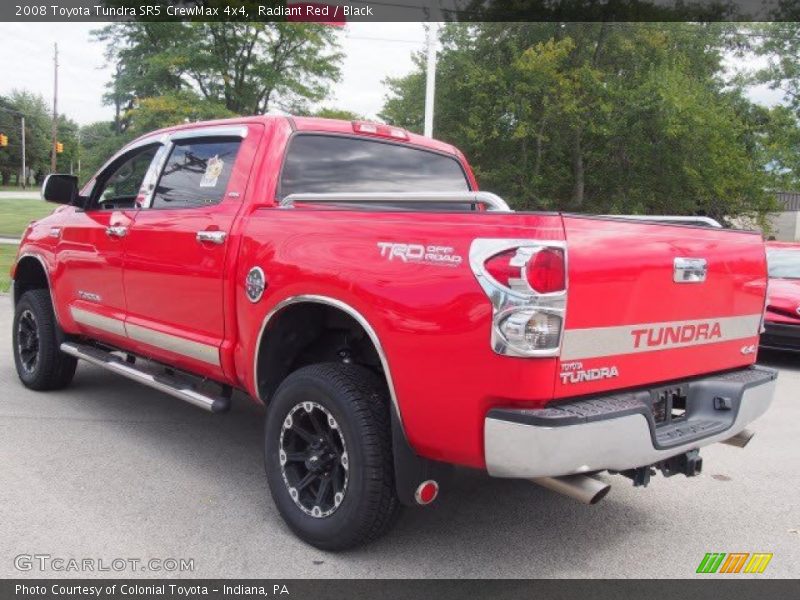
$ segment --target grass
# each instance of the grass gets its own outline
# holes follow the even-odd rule
[[[30,185],[24,189],[20,186],[8,185],[0,185],[0,192],[22,192],[26,193],[31,192],[38,192],[41,186]]]
[[[15,259],[18,247],[16,245],[0,244],[0,293],[5,293],[9,292],[10,286],[10,271],[11,265]]]
[[[33,220],[39,219],[52,213],[55,207],[55,205],[40,200],[30,199],[8,198],[0,198],[0,237],[5,237],[20,238],[29,222]]]

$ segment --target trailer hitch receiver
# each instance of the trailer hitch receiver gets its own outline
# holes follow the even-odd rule
[[[695,449],[672,457],[651,465],[621,471],[618,473],[632,480],[635,487],[641,486],[646,487],[649,483],[652,476],[656,475],[658,468],[664,477],[670,477],[674,475],[681,474],[690,477],[700,474],[702,470],[702,459],[699,455],[699,450]]]

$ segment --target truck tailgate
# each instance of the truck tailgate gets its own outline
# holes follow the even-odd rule
[[[755,360],[767,282],[764,245],[760,234],[703,227],[658,224],[630,220],[564,215],[564,224],[568,250],[568,293],[565,330],[555,389],[555,397],[575,396],[685,378],[752,364]],[[703,263],[684,259],[706,260],[706,279],[701,282],[692,269]],[[681,265],[691,267],[683,275]]]

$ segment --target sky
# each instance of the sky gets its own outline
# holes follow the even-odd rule
[[[53,91],[53,42],[59,44],[59,111],[82,125],[101,120],[110,120],[113,115],[112,108],[103,105],[101,99],[111,72],[104,59],[104,44],[90,41],[90,32],[102,23],[0,23],[0,95],[8,94],[12,89],[22,89],[41,94],[51,103]],[[342,47],[345,56],[342,66],[342,79],[333,86],[331,95],[322,105],[346,109],[374,119],[383,107],[386,90],[382,82],[386,77],[406,75],[413,69],[412,54],[424,48],[425,32],[422,24],[413,22],[383,23],[352,22],[343,30]],[[756,102],[770,106],[779,103],[782,97],[780,93],[762,86],[750,90],[750,96]],[[732,69],[756,66],[731,57],[727,62]]]

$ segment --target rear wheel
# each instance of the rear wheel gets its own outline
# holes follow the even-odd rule
[[[19,378],[26,387],[39,391],[60,389],[70,384],[76,369],[77,359],[61,352],[59,348],[59,332],[48,290],[36,289],[25,292],[17,303],[13,322],[12,339],[15,364]]]
[[[386,532],[394,522],[400,508],[395,490],[388,400],[383,382],[367,369],[353,365],[330,363],[305,367],[293,373],[281,384],[267,410],[265,433],[265,452],[266,472],[272,496],[281,515],[295,534],[308,543],[325,550],[341,550],[371,541]]]

